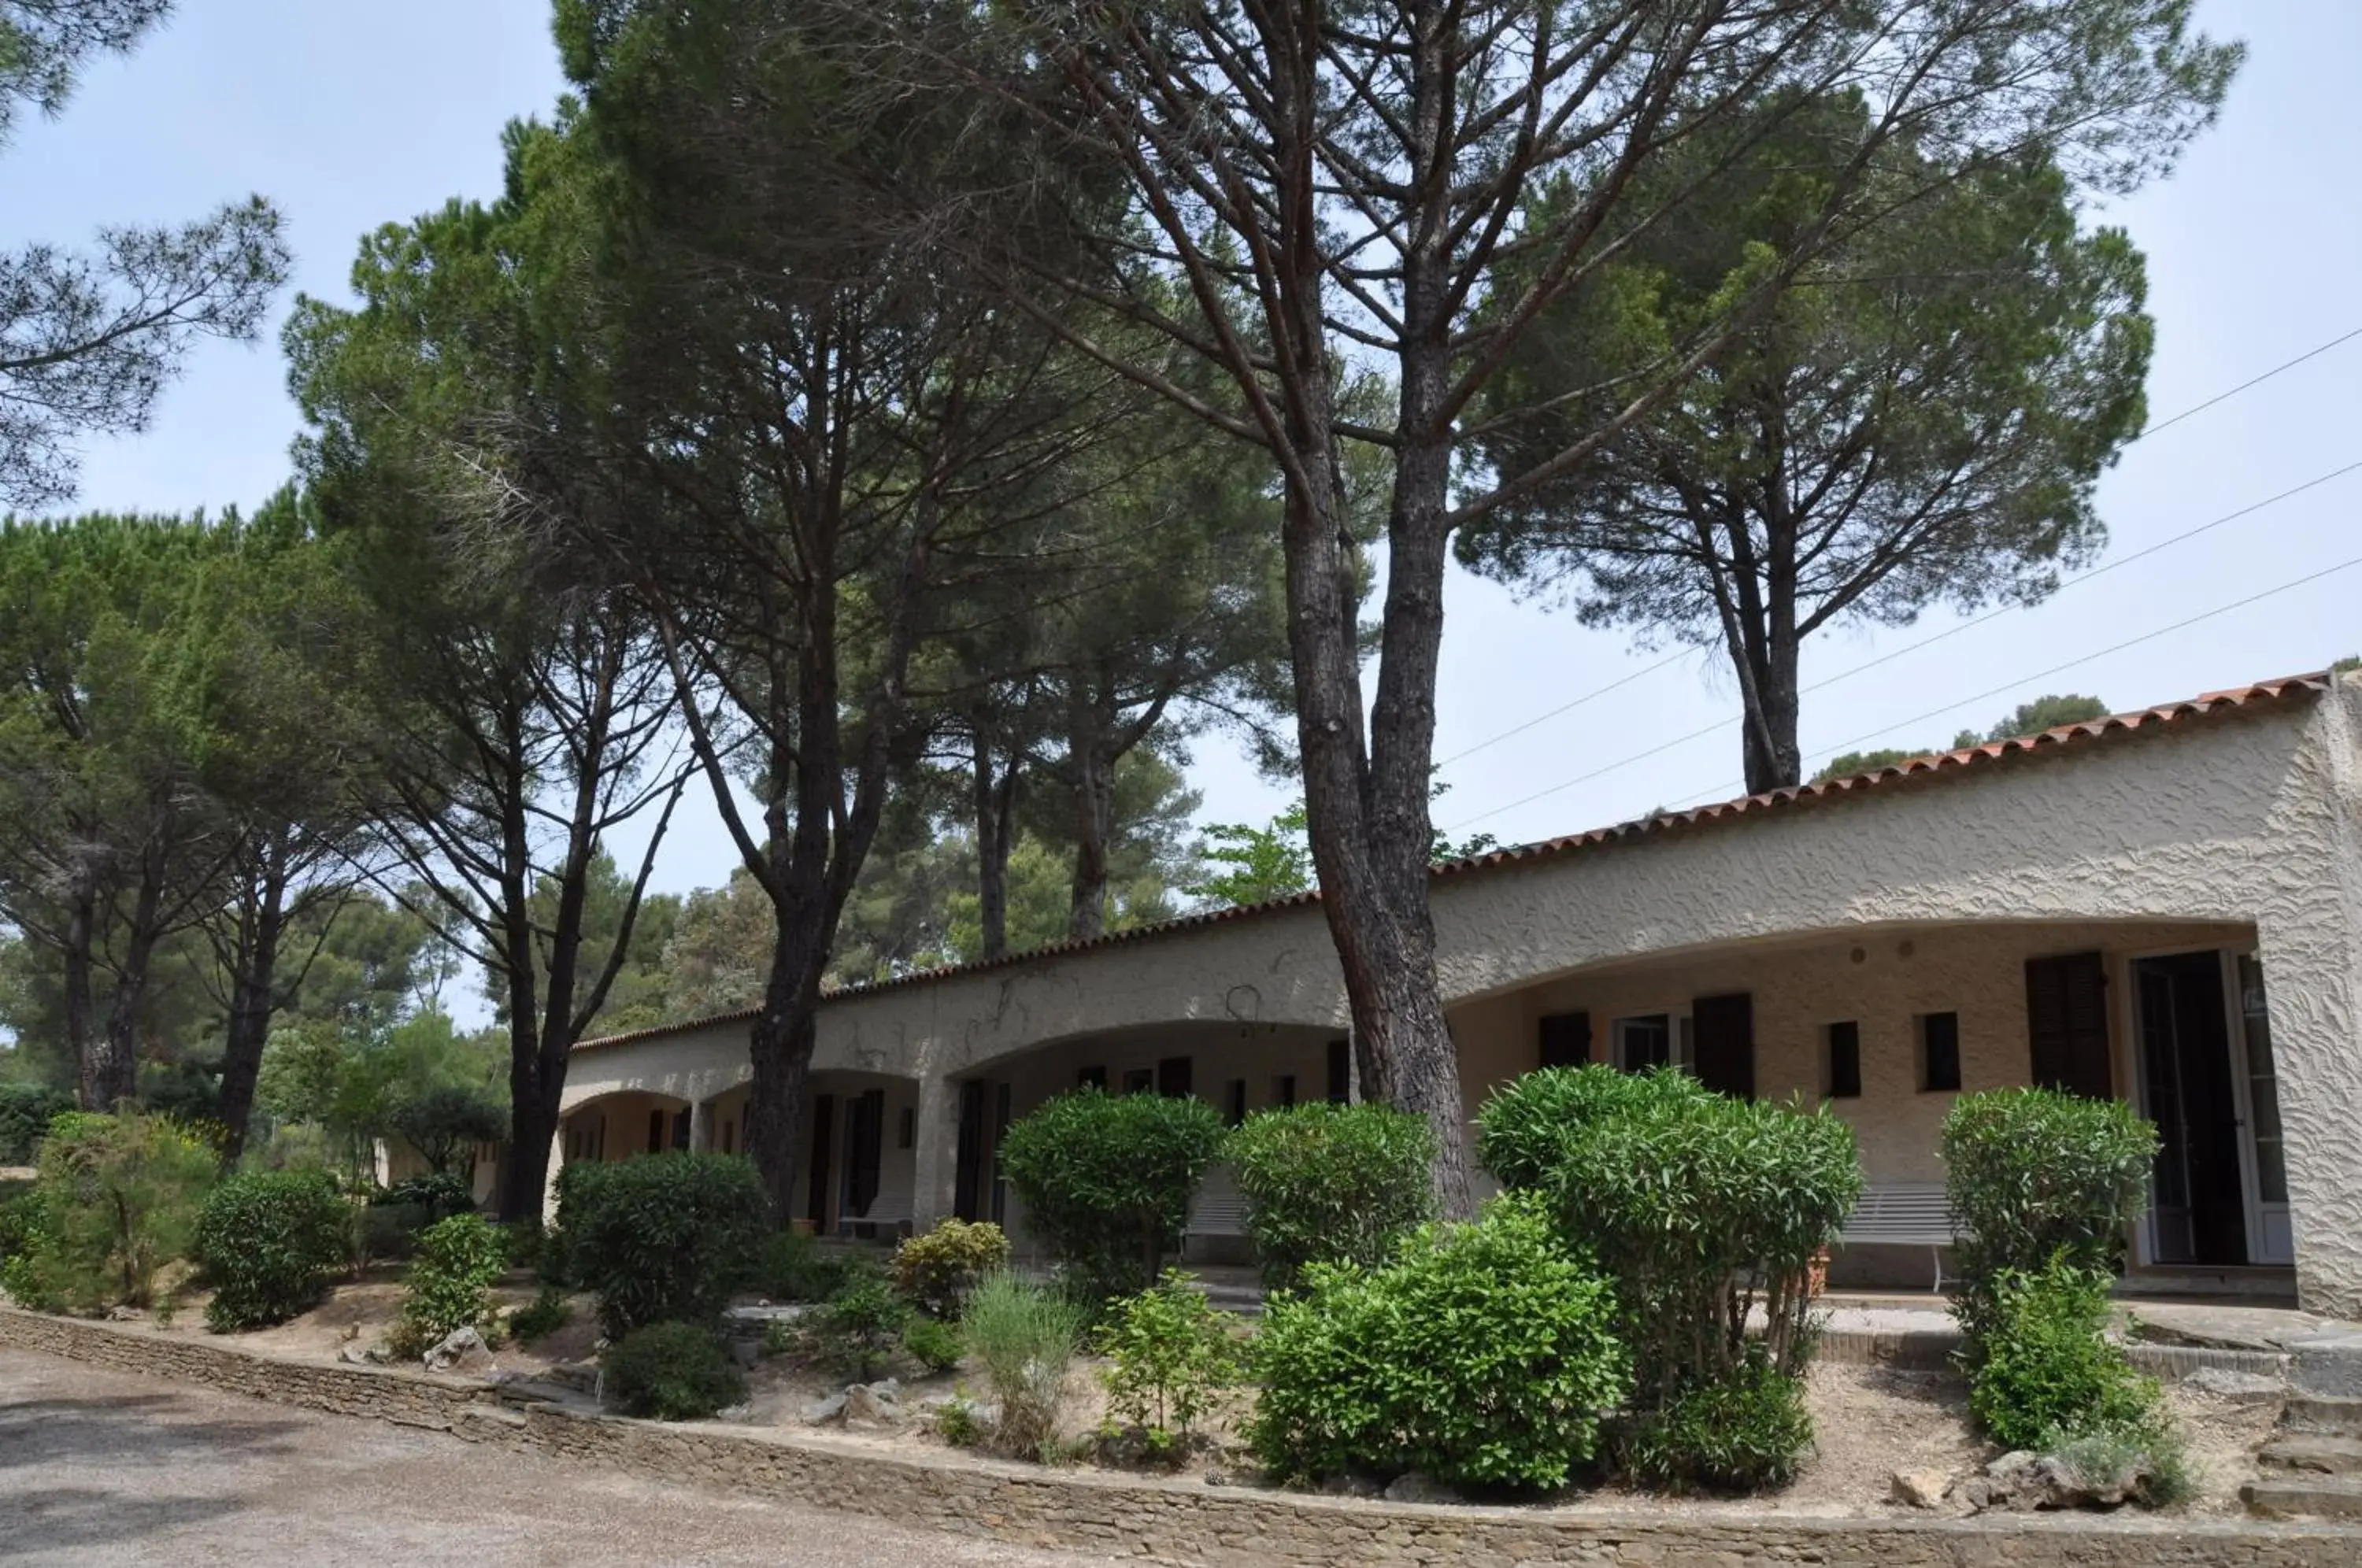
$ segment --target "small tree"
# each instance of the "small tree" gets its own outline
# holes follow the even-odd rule
[[[41,1145],[39,1184],[48,1226],[28,1260],[41,1295],[73,1309],[93,1309],[116,1302],[145,1308],[153,1299],[155,1275],[164,1265],[189,1253],[202,1205],[220,1172],[215,1148],[166,1118],[128,1111],[118,1115],[72,1113],[56,1118]]]
[[[754,1271],[771,1215],[764,1186],[750,1161],[730,1154],[671,1153],[617,1163],[567,1165],[560,1180],[558,1217],[568,1268],[576,1283],[598,1295],[601,1328],[613,1339],[643,1325],[670,1319],[709,1326],[718,1320],[731,1295]]]
[[[1199,1099],[1138,1094],[1116,1096],[1089,1086],[1054,1099],[1010,1127],[1001,1145],[1002,1168],[1026,1207],[1026,1222],[1048,1241],[1080,1288],[1098,1297],[1136,1293],[1158,1278],[1166,1252],[1177,1247],[1191,1199],[1220,1148],[1225,1129],[1219,1112]]]
[[[509,1118],[505,1108],[487,1091],[462,1085],[436,1085],[402,1098],[392,1105],[387,1128],[411,1144],[436,1176],[465,1175],[456,1167],[472,1162],[471,1152],[476,1144],[502,1141],[509,1135]]]
[[[1388,1257],[1398,1239],[1434,1215],[1434,1195],[1429,1173],[1435,1147],[1425,1120],[1382,1105],[1313,1103],[1258,1112],[1231,1132],[1223,1148],[1248,1203],[1248,1225],[1267,1285],[1291,1286],[1306,1264],[1316,1262],[1353,1263],[1374,1267]]]

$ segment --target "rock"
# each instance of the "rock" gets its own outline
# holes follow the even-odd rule
[[[724,1408],[716,1412],[715,1419],[723,1421],[744,1422],[749,1420],[755,1412],[751,1402],[744,1402]]]
[[[899,1404],[900,1390],[900,1386],[898,1379],[888,1377],[866,1386],[869,1392],[880,1401],[889,1404]]]
[[[497,1369],[495,1360],[476,1329],[470,1326],[458,1329],[426,1352],[423,1359],[426,1370],[477,1375],[488,1375]]]
[[[743,1368],[751,1369],[763,1359],[764,1348],[761,1341],[740,1338],[732,1338],[725,1341],[726,1347],[733,1359]]]
[[[1951,1485],[1951,1477],[1946,1473],[1936,1469],[1897,1473],[1892,1476],[1891,1496],[1893,1501],[1921,1509],[1935,1509],[1943,1506]]]
[[[1404,1474],[1385,1487],[1383,1496],[1388,1501],[1401,1503],[1455,1504],[1464,1501],[1456,1489],[1424,1474],[1415,1471]]]
[[[819,1425],[840,1419],[845,1411],[848,1402],[848,1394],[841,1393],[806,1405],[801,1411],[801,1418],[808,1424]]]
[[[106,1317],[109,1321],[127,1322],[144,1320],[148,1315],[143,1309],[127,1305],[118,1305],[109,1309]]]
[[[844,1391],[841,1414],[842,1422],[849,1429],[884,1429],[900,1425],[904,1419],[896,1396],[900,1390],[889,1385],[853,1385]]]
[[[339,1361],[350,1364],[381,1365],[390,1364],[392,1359],[390,1350],[382,1341],[370,1342],[365,1346],[356,1342],[348,1342],[339,1351]]]
[[[2021,1471],[2040,1457],[2029,1451],[2011,1451],[1990,1462],[1984,1468],[1984,1475],[1996,1478]]]
[[[562,1362],[550,1365],[543,1375],[546,1381],[582,1394],[595,1394],[599,1385],[599,1367],[592,1362]]]
[[[2286,1390],[2282,1381],[2273,1376],[2220,1367],[2206,1366],[2193,1371],[2183,1381],[2186,1386],[2211,1396],[2249,1404],[2264,1403],[2280,1397]]]

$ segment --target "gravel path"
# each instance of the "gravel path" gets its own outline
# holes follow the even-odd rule
[[[900,1529],[867,1518],[663,1486],[624,1474],[472,1447],[440,1435],[270,1405],[18,1352],[0,1352],[0,1564],[288,1563],[414,1564],[789,1564],[808,1568],[875,1563],[1076,1566],[1089,1560]]]

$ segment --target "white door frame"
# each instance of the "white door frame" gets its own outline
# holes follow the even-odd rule
[[[2255,951],[2252,944],[2181,944],[2125,952],[2118,966],[2124,998],[2123,1026],[2131,1094],[2125,1098],[2143,1117],[2149,1117],[2141,999],[2134,970],[2140,960],[2213,954],[2219,968],[2237,1137],[2246,1262],[2256,1264],[2265,1232],[2250,1103],[2251,1092],[2236,963],[2239,955]],[[2136,1232],[2135,1253],[2136,1262],[2154,1266],[2158,1254],[2155,1205],[2151,1202]]]

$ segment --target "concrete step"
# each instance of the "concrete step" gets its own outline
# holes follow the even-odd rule
[[[2362,1398],[2328,1397],[2301,1394],[2290,1397],[2283,1407],[2282,1425],[2291,1432],[2362,1437]]]
[[[2323,1475],[2349,1476],[2362,1475],[2362,1437],[2290,1433],[2277,1437],[2262,1448],[2257,1456],[2259,1463],[2268,1468]]]
[[[2307,1517],[2343,1520],[2362,1520],[2362,1481],[2335,1478],[2308,1478],[2283,1480],[2263,1480],[2244,1485],[2241,1496],[2249,1512],[2257,1517],[2278,1518]]]

